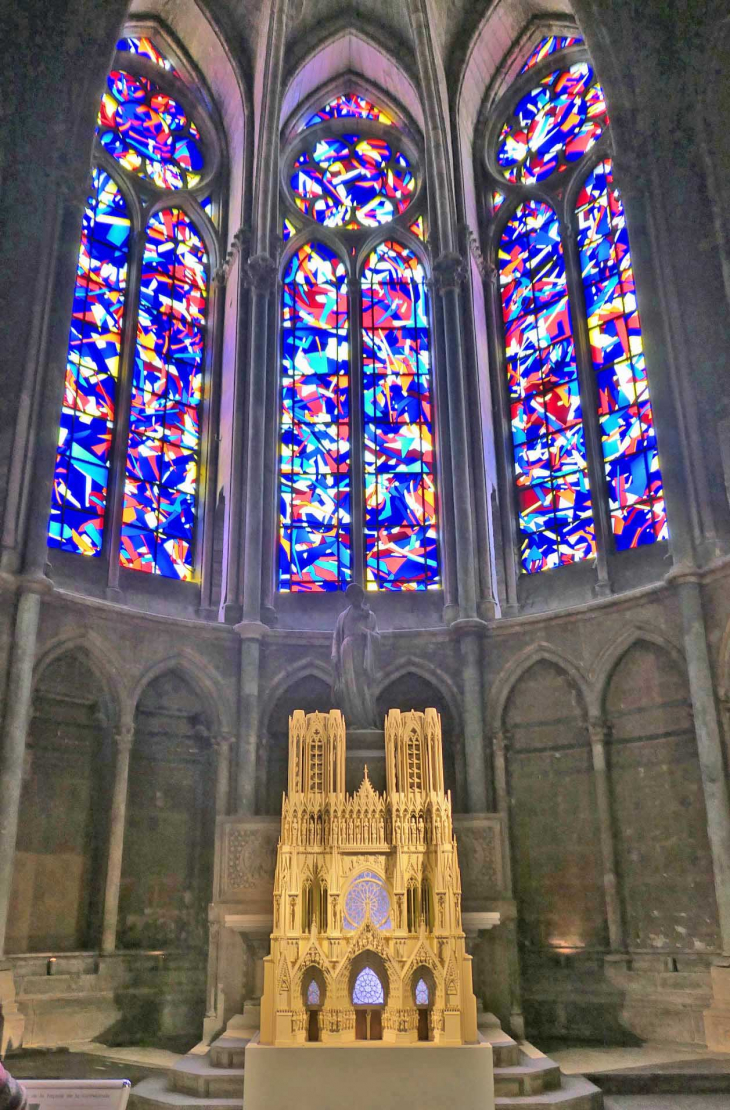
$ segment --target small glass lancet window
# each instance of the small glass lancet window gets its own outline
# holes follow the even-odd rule
[[[316,980],[312,979],[309,984],[307,991],[307,1004],[310,1006],[320,1006],[321,994],[319,986]]]
[[[420,1007],[429,1005],[429,992],[428,987],[424,979],[421,978],[416,985],[415,994],[416,1005]]]
[[[384,995],[383,986],[378,976],[371,968],[366,966],[357,976],[354,986],[352,1000],[354,1005],[373,1006],[384,1005]]]

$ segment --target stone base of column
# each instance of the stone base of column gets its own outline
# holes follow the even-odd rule
[[[711,1007],[703,1013],[707,1047],[712,1051],[730,1053],[730,966],[712,966],[711,971],[711,980],[713,991],[713,1001]]]
[[[16,1050],[22,1046],[25,1018],[18,1008],[16,1001],[16,995],[12,969],[8,963],[0,963],[0,1058],[4,1057],[9,1050]]]

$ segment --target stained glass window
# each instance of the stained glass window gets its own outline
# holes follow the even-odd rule
[[[163,189],[192,188],[200,181],[204,163],[199,130],[179,103],[148,78],[121,70],[112,70],[107,79],[107,89],[102,98],[97,125],[97,133],[100,143],[124,168]]]
[[[131,35],[119,39],[116,50],[127,55],[123,68],[110,72],[97,121],[98,144],[116,159],[127,186],[140,195],[142,179],[169,192],[169,208],[155,213],[135,235],[121,186],[99,165],[92,172],[92,189],[84,216],[69,347],[66,383],[49,530],[49,545],[96,556],[102,551],[110,468],[114,470],[121,496],[120,547],[110,555],[124,567],[180,579],[191,578],[200,446],[199,422],[209,286],[209,261],[203,240],[190,217],[174,203],[174,189],[196,189],[204,163],[199,131],[179,102],[164,90],[170,74],[180,81],[180,75],[152,39]],[[117,381],[122,368],[131,375],[128,440],[112,457]],[[123,327],[129,270],[140,275],[135,311],[136,329]],[[214,216],[214,195],[201,189],[200,205],[209,217]],[[138,72],[152,61],[159,69],[160,85]]]
[[[321,994],[319,986],[316,980],[311,979],[307,991],[307,1004],[310,1006],[320,1006]]]
[[[381,1006],[385,1003],[383,985],[376,973],[369,967],[364,967],[357,977],[354,984],[352,997],[353,1005],[358,1006]]]
[[[519,206],[504,230],[499,253],[500,276],[519,517],[522,567],[531,573],[584,559],[595,554],[594,529],[588,479],[581,403],[566,274],[558,219],[554,210],[544,202],[530,199]]]
[[[203,242],[186,215],[176,208],[154,214],[149,223],[143,257],[135,362],[133,378],[120,556],[122,566],[187,580],[192,574],[192,549],[199,453],[199,416],[207,293],[207,255]]]
[[[294,591],[317,591],[342,589],[350,579],[350,473],[348,307],[346,269],[332,249],[320,243],[309,243],[293,256],[285,272],[282,302],[281,443],[280,487],[281,519],[279,588]]]
[[[351,118],[374,121],[384,125],[392,125],[392,119],[381,109],[365,98],[354,94],[337,96],[328,102],[323,108],[309,116],[303,124],[303,128],[308,128],[330,120],[342,118]]]
[[[381,138],[363,137],[358,134],[344,134],[338,136],[319,139],[299,155],[295,162],[291,178],[291,187],[295,202],[302,212],[328,227],[375,227],[389,222],[408,207],[415,188],[415,180],[408,157],[394,143]]]
[[[415,992],[415,997],[416,1005],[420,1007],[427,1007],[429,1004],[429,990],[425,981],[422,977],[416,985]]]
[[[364,871],[357,876],[350,885],[345,899],[343,921],[344,929],[350,931],[359,928],[368,918],[377,929],[392,929],[390,899],[384,880],[374,872]]]
[[[128,256],[131,226],[126,203],[119,187],[107,173],[99,168],[93,170],[91,190],[84,213],[68,349],[65,389],[54,478],[48,545],[87,555],[99,555],[102,547],[109,470],[127,284]]]
[[[653,417],[648,387],[632,265],[623,205],[614,184],[610,159],[599,163],[588,175],[577,198],[577,234],[593,366],[597,376],[598,408],[613,533],[616,547],[620,550],[667,538],[667,528]]]
[[[492,212],[507,206],[509,217],[499,243],[499,269],[522,569],[530,573],[585,559],[597,552],[592,500],[607,493],[615,547],[620,550],[667,538],[667,527],[624,210],[613,181],[610,158],[582,172],[581,162],[609,124],[604,96],[589,60],[550,72],[517,102],[497,136],[493,153]],[[553,175],[585,173],[576,204],[576,238],[583,283],[570,288],[562,247],[569,231],[543,193],[555,190],[559,202],[565,185]],[[576,348],[573,339],[573,313],[585,311],[599,412],[584,409],[581,398]],[[607,489],[589,490],[585,421],[591,422],[593,442],[600,436]],[[522,71],[581,40],[565,37],[546,38],[529,58]],[[524,188],[540,183],[541,197],[530,197]]]
[[[409,225],[409,231],[423,242],[426,237],[425,225],[423,216],[419,216],[415,221]]]
[[[395,241],[385,241],[370,254],[362,276],[362,311],[366,580],[367,589],[421,590],[437,586],[440,580],[437,536],[427,288],[422,266],[413,252]]]
[[[565,36],[554,36],[548,36],[543,38],[531,53],[519,73],[525,72],[556,52],[575,45],[580,45],[583,41],[581,37]]]
[[[147,58],[180,79],[180,75],[176,70],[173,64],[155,45],[148,37],[125,36],[117,42],[117,51],[126,52]]]
[[[589,63],[579,62],[563,70],[557,70],[547,75],[532,89],[518,100],[511,117],[504,124],[497,144],[497,160],[504,176],[511,183],[530,184],[544,180],[556,171],[563,172],[570,164],[578,161],[594,145],[608,122],[603,92]]]

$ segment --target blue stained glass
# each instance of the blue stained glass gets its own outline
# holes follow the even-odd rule
[[[503,231],[499,254],[508,383],[511,405],[513,449],[523,570],[531,573],[588,558],[595,554],[594,528],[588,479],[579,384],[564,260],[557,215],[548,204],[530,199],[519,206]]]
[[[282,297],[282,361],[280,431],[280,526],[279,589],[297,592],[317,592],[341,589],[350,581],[350,472],[348,305],[345,267],[332,249],[320,243],[308,243],[293,256],[285,273]]]
[[[423,270],[415,254],[397,242],[385,241],[371,253],[362,275],[362,319],[365,500],[366,588],[372,589],[419,590],[437,587],[440,581],[436,510],[436,492],[431,393],[428,297]]]
[[[319,1006],[320,1004],[321,994],[320,989],[315,979],[312,979],[309,984],[307,991],[307,1004],[310,1006]]]
[[[365,967],[358,975],[354,984],[352,997],[353,1005],[372,1006],[384,1006],[384,992],[383,985],[376,973],[370,967]]]
[[[127,284],[127,258],[131,227],[124,196],[112,178],[98,166],[92,173],[91,189],[84,212],[69,339],[68,357],[48,534],[49,546],[96,557],[102,549],[107,493],[108,473]]]
[[[120,550],[120,565],[137,570],[184,580],[191,578],[198,470],[200,389],[208,290],[207,253],[202,239],[183,211],[172,208],[156,213],[149,221],[143,256],[135,365],[133,375]]]
[[[529,55],[520,72],[523,73],[548,57],[557,52],[572,46],[583,44],[583,39],[576,36],[547,36],[542,39]]]
[[[384,880],[373,871],[363,871],[352,881],[346,895],[344,904],[343,927],[346,931],[352,931],[359,928],[366,920],[370,920],[373,926],[378,929],[392,929],[390,898]]]
[[[619,192],[613,184],[612,163],[608,158],[588,173],[576,202],[579,249],[593,365],[597,375],[599,417],[613,533],[618,551],[667,538],[667,526],[652,411],[649,397],[625,216]]]
[[[428,987],[424,979],[420,979],[416,985],[415,992],[415,997],[416,1005],[420,1007],[425,1007],[429,1005],[429,992]]]

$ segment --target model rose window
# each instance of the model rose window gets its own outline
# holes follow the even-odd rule
[[[343,925],[344,929],[349,930],[358,929],[368,918],[377,929],[392,929],[390,898],[383,879],[372,871],[363,871],[351,884],[345,899]]]
[[[357,975],[353,989],[352,998],[354,1006],[381,1006],[385,1003],[383,986],[378,976],[371,968],[366,966]]]

